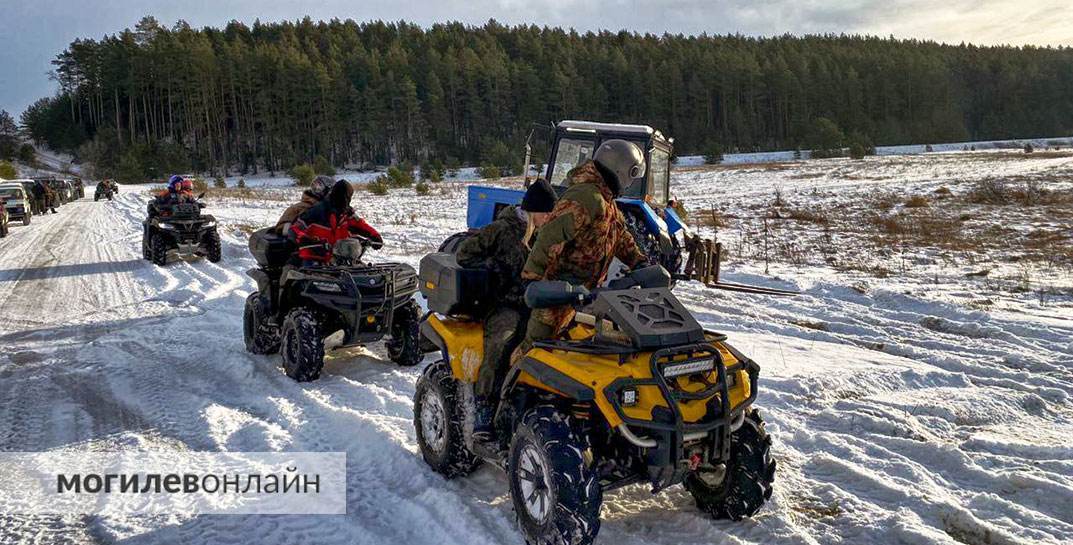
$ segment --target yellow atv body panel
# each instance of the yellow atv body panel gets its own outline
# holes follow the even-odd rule
[[[604,392],[607,387],[621,379],[653,380],[651,362],[654,351],[637,352],[623,356],[587,353],[538,347],[531,350],[520,364],[522,369],[516,382],[566,397],[579,397],[565,390],[591,389],[591,398],[611,427],[624,423],[615,406]],[[453,376],[459,381],[475,383],[483,352],[483,328],[480,322],[431,315],[427,322],[444,342]],[[663,360],[661,364],[719,355],[726,367],[732,369],[727,378],[730,406],[733,410],[748,399],[753,386],[744,367],[725,345],[713,335],[708,335],[707,350],[673,355]],[[634,405],[621,405],[622,413],[628,418],[647,421],[652,420],[653,410],[669,404],[655,384],[640,384],[634,387],[638,397]],[[685,423],[696,423],[706,416],[710,400],[721,393],[715,392],[704,398],[678,401],[678,408]],[[695,374],[668,379],[680,391],[692,393],[703,391],[707,386]],[[594,329],[584,325],[575,325],[563,336],[570,340],[583,340],[596,334]],[[718,380],[716,370],[704,377],[712,384]],[[539,376],[558,377],[553,381]],[[551,369],[551,373],[544,372],[541,368]]]

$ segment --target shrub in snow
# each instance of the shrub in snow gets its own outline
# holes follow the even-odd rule
[[[0,179],[15,179],[18,175],[16,170],[10,162],[6,161],[0,161]]]
[[[386,176],[381,176],[368,183],[367,189],[375,195],[387,195],[390,189],[389,182],[389,178]]]
[[[246,183],[244,179],[240,177],[237,182],[237,184],[236,184],[238,188],[244,188],[246,187]]]
[[[406,168],[390,167],[387,172],[387,181],[392,188],[407,188],[412,186],[414,181],[412,174],[412,169]]]
[[[706,164],[717,164],[722,162],[724,158],[723,149],[721,145],[717,142],[710,142],[705,148],[704,160]]]
[[[482,178],[486,179],[493,180],[500,178],[501,174],[500,168],[496,166],[492,165],[484,164],[479,169],[479,174]]]
[[[430,194],[430,187],[428,183],[424,182],[419,182],[415,187],[416,194],[422,196]]]
[[[215,176],[213,186],[216,188],[221,189],[226,188],[226,184],[225,179],[221,176]]]
[[[293,167],[288,174],[294,181],[295,185],[305,187],[310,186],[316,174],[312,166],[308,164],[303,164]]]

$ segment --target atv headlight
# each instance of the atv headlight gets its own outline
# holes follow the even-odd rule
[[[710,358],[709,359],[695,360],[667,365],[663,366],[663,374],[665,378],[670,378],[697,373],[711,371],[715,368],[715,360]]]
[[[176,228],[173,224],[167,223],[161,223],[160,222],[159,227],[166,230],[175,230]]]
[[[204,227],[215,227],[216,225],[216,221],[209,221],[204,224]]]
[[[637,404],[638,400],[638,393],[636,389],[631,387],[629,388],[625,388],[621,391],[620,396],[622,406],[633,406]]]
[[[342,287],[337,284],[329,282],[322,282],[314,281],[313,284],[318,290],[327,292],[338,293],[342,293]]]

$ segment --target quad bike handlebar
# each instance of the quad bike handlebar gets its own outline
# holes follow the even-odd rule
[[[590,304],[602,291],[615,291],[634,288],[649,288],[670,287],[671,275],[662,265],[652,265],[636,269],[617,279],[610,281],[606,287],[601,287],[590,290],[583,286],[572,284],[566,281],[537,281],[530,283],[525,292],[525,302],[531,309],[540,309],[566,305],[578,307]]]

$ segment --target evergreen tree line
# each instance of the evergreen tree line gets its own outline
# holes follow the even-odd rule
[[[750,151],[806,147],[832,123],[839,131],[879,145],[1066,135],[1073,132],[1073,48],[959,46],[861,36],[774,37],[653,35],[624,32],[585,33],[532,26],[440,24],[427,28],[405,23],[337,21],[229,24],[224,28],[195,29],[181,21],[169,29],[148,16],[131,29],[96,40],[76,40],[52,62],[60,93],[39,100],[24,112],[20,121],[31,138],[94,164],[101,173],[135,179],[179,171],[226,172],[279,171],[318,160],[335,166],[429,161],[500,165],[521,161],[521,145],[533,124],[573,118],[649,124],[676,138],[677,154],[695,154],[709,150]]]

